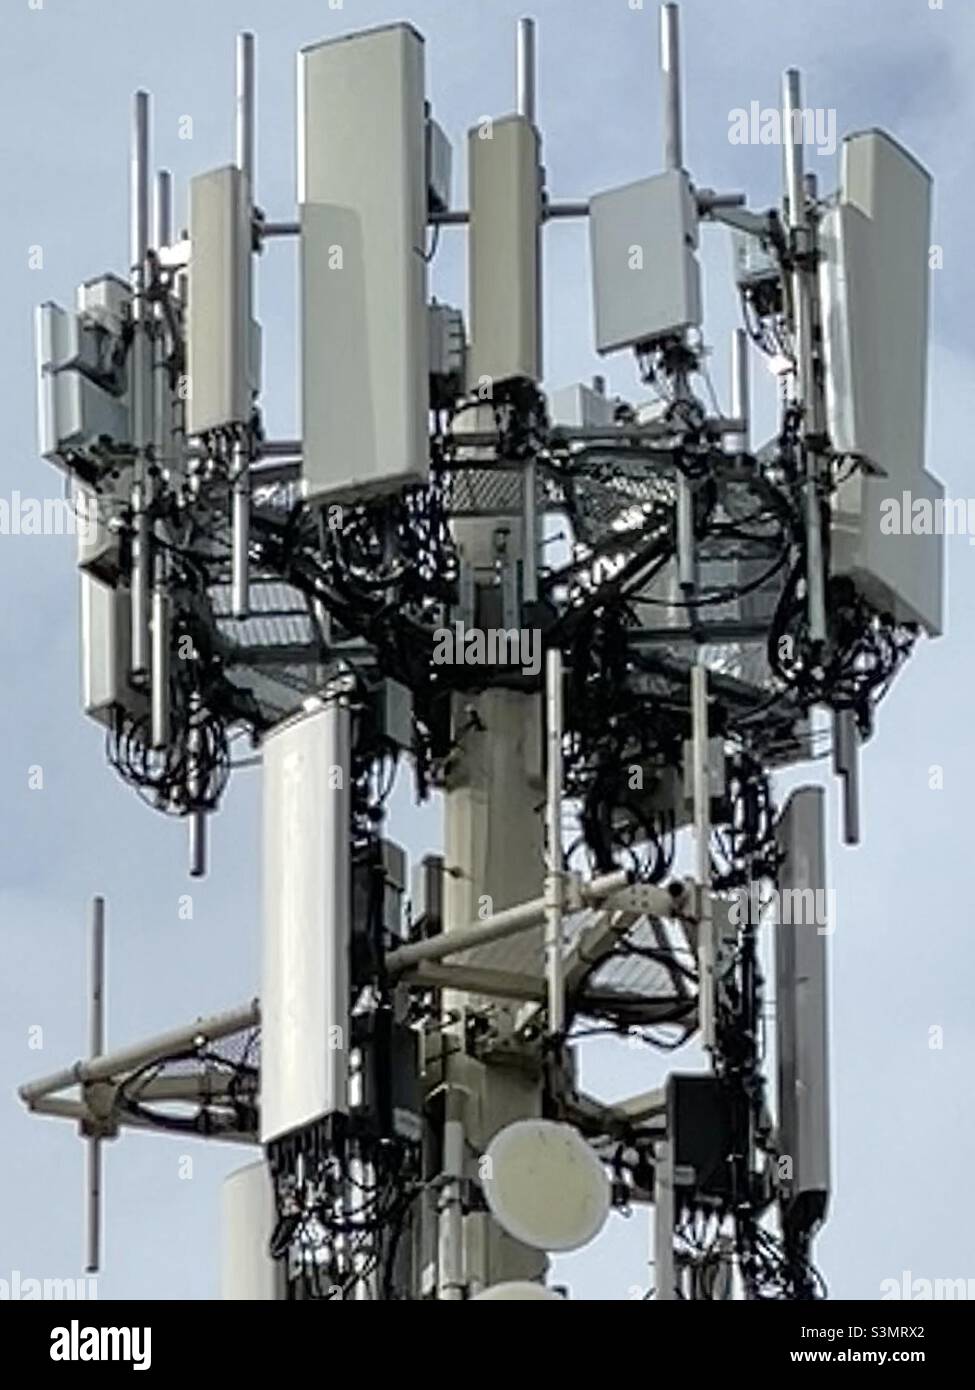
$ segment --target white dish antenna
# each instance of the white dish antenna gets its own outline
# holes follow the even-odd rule
[[[530,1247],[551,1252],[571,1251],[586,1245],[600,1232],[608,1216],[612,1193],[606,1172],[591,1148],[571,1126],[543,1119],[527,1119],[510,1124],[496,1134],[487,1148],[483,1189],[492,1215],[508,1234]]]

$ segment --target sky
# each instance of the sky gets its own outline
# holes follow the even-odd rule
[[[164,13],[150,0],[6,0],[0,63],[0,172],[4,189],[0,361],[6,430],[1,499],[59,497],[61,477],[36,456],[33,307],[48,298],[70,305],[80,281],[127,265],[129,101],[140,86],[154,93],[154,162],[175,172],[177,217],[185,220],[187,176],[233,159],[234,33],[252,28],[258,40],[258,200],[273,221],[295,216],[294,53],[307,42],[406,18],[426,36],[428,95],[455,148],[454,205],[465,203],[464,134],[479,118],[513,109],[515,21],[524,12],[538,20],[538,106],[550,194],[572,201],[657,171],[661,162],[656,3],[627,0],[538,0],[529,11],[509,1],[418,0],[406,9],[381,1],[168,0]],[[184,827],[146,809],[106,765],[100,729],[83,718],[78,695],[78,595],[71,538],[0,533],[0,647],[7,732],[0,755],[0,1279],[82,1274],[84,1149],[70,1123],[28,1116],[15,1087],[82,1056],[86,1040],[86,912],[92,893],[108,898],[108,1044],[115,1047],[255,996],[259,957],[259,771],[237,772],[212,830],[212,870],[202,882],[187,879]],[[834,1196],[816,1255],[834,1298],[877,1299],[884,1280],[972,1278],[975,1241],[968,1192],[975,1121],[969,1098],[975,1028],[970,873],[975,551],[966,535],[947,538],[947,635],[921,646],[884,704],[863,759],[862,846],[842,848],[835,825],[836,789],[818,764],[790,776],[830,786],[829,872],[839,902],[831,958]],[[969,496],[973,262],[964,241],[975,179],[975,7],[965,0],[687,0],[682,8],[687,166],[698,185],[743,192],[760,211],[780,198],[780,150],[728,139],[733,110],[777,105],[781,70],[801,67],[807,105],[836,113],[837,133],[883,126],[916,154],[935,176],[934,242],[943,250],[933,281],[927,464],[955,498]],[[218,1296],[219,1187],[225,1174],[253,1158],[254,1151],[129,1132],[106,1148],[104,1264],[98,1297],[207,1299]],[[558,223],[545,233],[545,381],[553,389],[604,372],[614,393],[638,396],[634,365],[622,354],[603,364],[594,356],[585,229]],[[265,328],[265,418],[272,438],[297,434],[294,245],[269,245],[259,268],[259,314]],[[558,1265],[574,1297],[610,1300],[637,1297],[648,1284],[649,1221],[643,1213],[614,1217],[597,1242]],[[723,401],[734,308],[726,234],[706,228],[702,255],[712,376]],[[665,1062],[648,1051],[591,1042],[581,1060],[585,1087],[609,1099],[650,1089],[665,1075]],[[442,301],[464,302],[463,232],[445,229],[431,286]],[[392,830],[418,858],[440,835],[433,808],[414,809],[401,785]],[[837,157],[811,148],[807,157],[824,190],[837,185]],[[759,426],[771,431],[771,383],[756,391]],[[701,1066],[692,1048],[676,1065]]]

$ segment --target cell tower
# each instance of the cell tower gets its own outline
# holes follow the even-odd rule
[[[858,757],[879,701],[920,635],[941,630],[941,539],[881,534],[885,495],[943,496],[923,465],[931,179],[886,132],[847,135],[839,189],[823,197],[804,167],[800,74],[783,76],[784,192],[771,210],[703,185],[685,168],[677,6],[660,14],[664,164],[633,183],[563,202],[547,187],[536,98],[534,22],[518,23],[516,109],[469,130],[467,205],[452,200],[452,148],[428,101],[422,35],[401,23],[311,45],[298,55],[298,215],[274,222],[256,198],[254,37],[237,41],[236,162],[191,179],[187,232],[174,234],[172,178],[160,171],[150,226],[150,97],[136,94],[131,147],[131,272],[87,281],[72,311],[47,303],[37,313],[42,456],[68,475],[79,505],[84,711],[105,726],[112,765],[141,796],[188,825],[191,875],[207,871],[207,825],[228,782],[231,741],[249,736],[263,762],[263,966],[258,1000],[115,1051],[104,1050],[104,903],[94,900],[90,1056],[20,1090],[31,1110],[77,1121],[89,1152],[88,1268],[99,1267],[101,1144],[129,1125],[255,1146],[258,1158],[225,1183],[223,1289],[227,1298],[491,1300],[564,1297],[546,1282],[550,1255],[595,1241],[615,1206],[653,1211],[652,1278],[656,1299],[810,1299],[824,1292],[811,1253],[830,1196],[824,792],[808,785],[776,805],[773,773],[808,759],[828,710],[848,844],[858,840]],[[588,223],[596,352],[633,361],[635,399],[611,398],[601,381],[543,390],[542,256],[546,226],[563,218]],[[254,268],[285,237],[300,241],[301,439],[265,437]],[[670,1049],[697,1037],[708,1064],[614,1105],[586,1093],[577,1079],[580,1038],[596,1028]],[[728,410],[708,401],[700,240],[730,229],[744,327],[735,332]],[[444,807],[443,841],[413,865],[387,831],[385,801],[397,766]],[[427,287],[439,236],[467,235],[468,303],[439,303]],[[750,425],[750,364],[758,353],[780,376],[778,429],[759,446]],[[763,1074],[763,939],[774,963],[776,1066]]]

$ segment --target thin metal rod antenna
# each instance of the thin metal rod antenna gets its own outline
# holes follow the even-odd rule
[[[243,32],[237,35],[236,58],[236,164],[248,180],[253,204],[256,175],[255,158],[255,91],[255,42],[253,33]]]
[[[660,67],[663,95],[663,157],[665,170],[679,170],[683,167],[682,103],[680,58],[679,7],[674,3],[664,3],[660,10]],[[683,593],[693,592],[697,585],[697,564],[694,531],[694,487],[681,472],[677,479],[676,525],[678,585]]]
[[[694,487],[682,472],[677,477],[676,524],[678,575],[678,583],[681,590],[686,593],[693,592],[697,586],[697,562],[694,529]]]
[[[239,619],[246,618],[249,613],[249,546],[251,487],[249,451],[245,441],[237,440],[233,447],[232,484],[232,609],[234,617]]]
[[[715,1039],[714,1020],[715,959],[710,890],[710,801],[711,797],[709,768],[708,673],[699,653],[697,662],[691,669],[692,753],[696,872],[700,895],[698,927],[699,999],[699,1016],[702,1045],[707,1049],[713,1048]]]
[[[145,264],[149,241],[149,145],[150,97],[148,92],[141,90],[134,95],[131,151],[130,156],[130,261],[132,277],[141,289],[144,285]],[[144,303],[137,302],[133,307],[134,317],[141,317],[145,308]]]
[[[157,250],[171,245],[174,237],[173,208],[173,183],[171,171],[164,169],[157,171],[155,191],[155,217],[154,242]]]
[[[561,1037],[565,1027],[565,998],[563,936],[564,877],[562,843],[562,805],[564,713],[563,708],[563,666],[561,649],[554,647],[546,653],[546,721],[547,757],[546,848],[548,861],[545,888],[545,953],[549,1032],[555,1037]]]
[[[802,138],[803,128],[800,72],[789,68],[783,75],[782,94],[782,121],[785,158],[785,194],[795,262],[793,274],[793,309],[797,367],[797,397],[803,413],[803,435],[816,437],[822,433],[814,366],[813,283],[808,254],[813,249],[810,225],[807,215]],[[804,496],[807,575],[807,608],[811,642],[819,644],[825,642],[827,633],[823,536],[819,486],[819,460],[814,450],[806,446]]]
[[[89,1049],[92,1059],[103,1054],[105,1043],[104,1008],[104,986],[105,968],[104,945],[105,901],[100,895],[92,899],[90,930],[90,992],[89,1015]],[[87,1234],[86,1273],[97,1273],[100,1263],[101,1198],[101,1138],[94,1135],[88,1138],[86,1149]]]
[[[157,570],[152,595],[151,620],[151,742],[154,749],[163,749],[169,744],[171,715],[170,702],[170,604],[164,555],[160,554],[157,558]]]
[[[189,873],[192,878],[205,876],[207,864],[207,815],[203,809],[191,809],[188,819],[189,854]],[[194,801],[201,795],[203,788],[203,778],[200,762],[202,754],[202,740],[198,727],[191,727],[188,737],[189,764],[188,771],[188,790]],[[191,697],[191,720],[198,715],[201,707],[199,694]]]
[[[533,459],[525,464],[523,475],[523,503],[524,525],[522,565],[522,597],[525,604],[535,604],[538,599],[539,517],[537,490],[537,468]]]
[[[517,113],[536,124],[536,63],[535,22],[531,17],[519,18],[517,29]]]
[[[189,854],[189,872],[191,877],[202,877],[206,875],[207,855],[207,819],[206,812],[202,810],[192,810],[188,818]]]
[[[524,525],[522,551],[522,596],[525,603],[536,603],[538,598],[539,516],[537,501],[537,468],[533,459],[527,462],[522,475]],[[518,114],[536,125],[537,97],[535,23],[533,19],[526,17],[519,19],[517,28],[516,63],[517,92],[516,97]]]
[[[731,394],[731,417],[742,419],[743,428],[741,433],[732,437],[730,441],[736,452],[749,453],[751,446],[751,424],[749,341],[746,329],[738,328],[733,331],[732,341]]]
[[[249,543],[251,503],[250,450],[246,440],[239,439],[234,443],[231,474],[232,482],[232,571],[231,598],[233,615],[240,620],[249,615]],[[243,32],[237,36],[236,63],[236,163],[246,178],[251,217],[254,209],[255,169],[255,42],[253,33]],[[253,274],[253,255],[249,256],[250,273]]]
[[[842,783],[842,819],[844,844],[858,845],[860,837],[859,810],[859,753],[860,741],[854,711],[846,709],[833,711],[833,766]]]
[[[679,6],[675,3],[664,3],[660,11],[660,63],[663,82],[663,130],[664,168],[670,170],[682,169],[684,161],[683,147],[682,99],[680,57]]]
[[[656,1301],[675,1301],[678,1297],[674,1246],[675,1208],[673,1146],[671,1140],[662,1140],[655,1145],[654,1186],[654,1259],[653,1264]]]
[[[152,386],[150,366],[149,314],[146,296],[146,266],[149,238],[149,150],[150,98],[146,91],[138,91],[134,98],[130,168],[130,251],[134,330],[132,349],[133,428],[136,457],[131,499],[134,529],[131,586],[131,666],[133,673],[141,677],[148,675],[150,666],[149,621],[151,574],[151,541],[149,523],[150,485],[146,454],[152,439]]]
[[[171,721],[169,652],[170,634],[170,604],[168,590],[168,567],[166,550],[155,546],[152,562],[153,582],[151,601],[150,658],[151,668],[151,741],[154,749],[163,749],[169,742]],[[164,466],[171,439],[168,434],[168,402],[169,384],[162,338],[161,310],[156,326],[156,336],[151,344],[152,360],[152,434],[157,466]],[[153,240],[157,251],[173,243],[173,183],[170,171],[163,169],[156,174]]]

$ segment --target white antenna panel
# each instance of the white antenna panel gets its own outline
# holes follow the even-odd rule
[[[189,393],[187,419],[189,433],[197,434],[249,421],[252,401],[251,253],[250,199],[245,176],[232,165],[192,178],[190,186],[190,238],[188,356]]]
[[[426,192],[423,40],[410,26],[399,24],[304,49],[299,58],[299,202],[301,206],[301,291],[303,412],[303,490],[307,499],[365,497],[424,480],[428,470],[428,332],[425,260]]]

